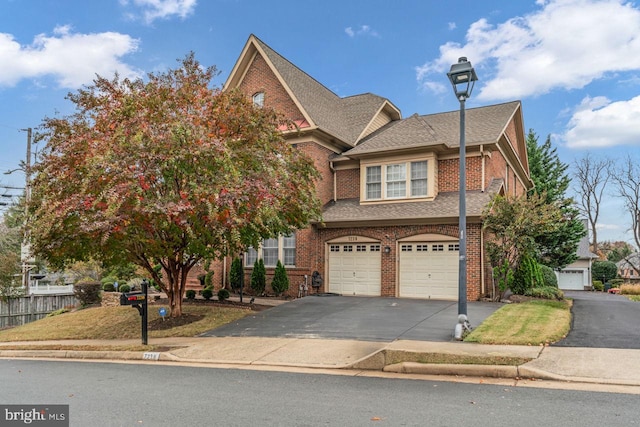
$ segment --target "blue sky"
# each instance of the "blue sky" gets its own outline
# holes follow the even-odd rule
[[[549,134],[563,162],[570,164],[588,154],[622,161],[628,154],[636,159],[640,140],[640,5],[620,0],[524,0],[520,1],[462,0],[456,4],[433,0],[315,0],[97,0],[0,0],[0,172],[17,168],[26,151],[26,133],[20,129],[37,127],[45,116],[71,113],[71,106],[64,96],[91,82],[96,73],[110,78],[116,71],[122,76],[142,76],[146,73],[176,67],[177,61],[193,50],[201,64],[217,66],[220,72],[217,83],[222,86],[251,32],[340,96],[370,92],[389,98],[402,112],[404,117],[459,109],[445,74],[459,56],[469,57],[480,79],[466,106],[473,107],[521,99],[526,129],[533,128],[543,142]],[[599,225],[599,240],[632,240],[628,217],[611,184]],[[0,176],[0,185],[23,186],[25,176],[19,172]]]

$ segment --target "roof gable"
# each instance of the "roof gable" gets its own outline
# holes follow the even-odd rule
[[[348,156],[354,156],[430,146],[448,148],[459,147],[460,140],[459,136],[460,116],[458,111],[419,116],[416,114],[400,121],[393,122],[367,137],[356,147],[344,154]],[[467,146],[493,143],[497,143],[511,121],[518,111],[520,104],[519,100],[507,103],[476,108],[466,110],[466,138],[465,142]]]
[[[366,134],[365,130],[383,110],[392,119],[397,119],[401,117],[399,110],[390,102],[384,98],[371,94],[363,94],[345,98],[341,98],[283,57],[255,36],[251,35],[224,86],[225,90],[234,87],[239,87],[252,63],[252,59],[256,52],[263,56],[270,68],[312,128],[317,128],[331,135],[346,144],[352,146],[356,145],[361,137]]]

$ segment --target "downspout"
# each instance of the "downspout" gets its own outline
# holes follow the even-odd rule
[[[483,144],[480,145],[481,163],[481,191],[484,192],[486,187],[485,180],[485,158],[483,148]]]
[[[335,170],[333,161],[330,161],[330,169],[333,175],[333,201],[336,202],[337,200],[337,183],[336,170]]]
[[[222,288],[226,289],[227,274],[226,273],[226,264],[227,256],[223,257],[223,271],[222,284]]]
[[[481,279],[481,295],[485,295],[486,290],[485,275],[485,261],[484,256],[485,258],[484,243],[484,233],[481,221],[480,234],[480,249],[481,273],[480,277]]]

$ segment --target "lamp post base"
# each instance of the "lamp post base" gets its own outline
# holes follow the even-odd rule
[[[462,341],[466,333],[471,332],[471,327],[467,317],[465,314],[458,314],[458,324],[456,324],[454,331],[454,338],[459,341]]]

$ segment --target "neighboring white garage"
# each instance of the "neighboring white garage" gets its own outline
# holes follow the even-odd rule
[[[403,242],[399,244],[399,297],[433,299],[454,300],[458,298],[458,276],[459,254],[459,242],[447,241],[449,242]]]
[[[328,248],[329,252],[328,258],[329,264],[328,268],[329,292],[345,295],[381,296],[381,248],[379,243],[365,242],[350,242],[348,243],[330,243]]]
[[[562,290],[581,290],[581,291],[585,289],[585,276],[588,272],[584,270],[565,270],[567,269],[559,271],[557,274],[558,282],[558,288]]]

